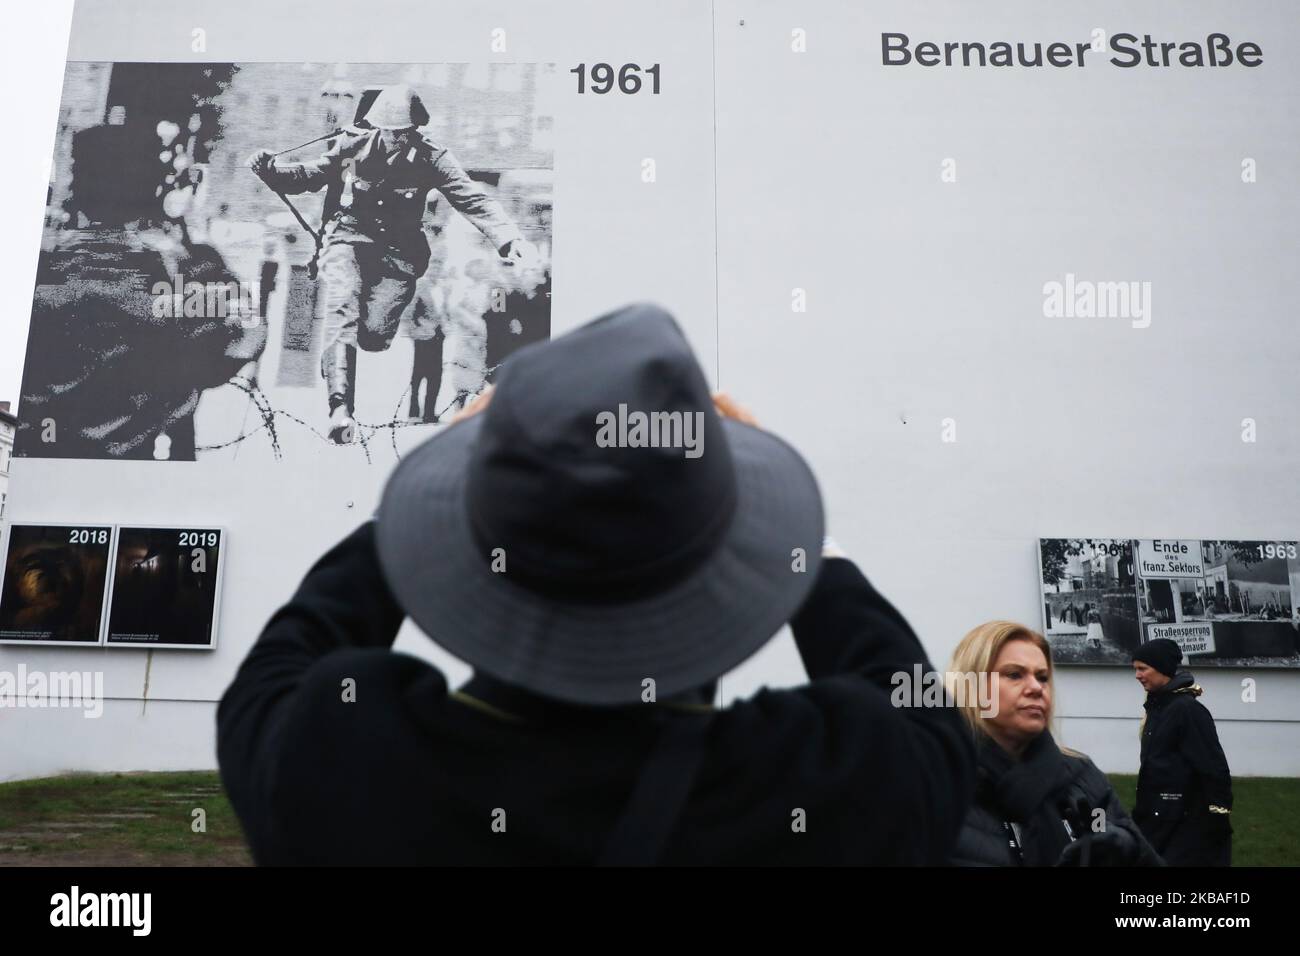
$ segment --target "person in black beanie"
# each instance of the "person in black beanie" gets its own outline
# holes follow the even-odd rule
[[[1204,693],[1189,671],[1179,669],[1183,653],[1177,642],[1161,638],[1143,644],[1131,655],[1136,678],[1147,692],[1146,712],[1141,731],[1141,759],[1134,818],[1154,847],[1171,866],[1229,866],[1231,862],[1231,774],[1210,712],[1198,699]]]

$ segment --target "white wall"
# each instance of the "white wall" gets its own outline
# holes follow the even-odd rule
[[[1090,4],[1086,14],[1034,3],[961,4],[719,3],[718,7],[720,373],[723,386],[753,402],[765,423],[797,438],[823,483],[832,533],[912,622],[940,666],[969,627],[1008,616],[1042,627],[1035,550],[1038,536],[1294,538],[1300,535],[1300,336],[1292,316],[1300,279],[1291,262],[1300,243],[1294,158],[1300,145],[1300,124],[1289,104],[1300,79],[1292,48],[1300,29],[1294,8],[1281,5]],[[906,32],[914,41],[1087,41],[1092,27],[1183,42],[1217,31],[1262,44],[1266,65],[1255,69],[1139,70],[1095,62],[1081,69],[1003,70],[880,66],[880,32]],[[1300,673],[1197,670],[1236,774],[1300,774]],[[1059,672],[1062,738],[1116,772],[1136,770],[1142,693],[1124,669],[1076,667]],[[1044,318],[1043,284],[1070,273],[1094,280],[1150,280],[1153,321],[1144,330],[1123,319]],[[793,646],[770,650],[736,675],[743,685],[793,672]],[[1269,172],[1245,186],[1239,166],[1247,155]],[[793,27],[807,30],[808,53],[788,53]],[[808,313],[791,314],[791,289],[807,289]],[[1258,681],[1256,703],[1242,703],[1240,680]],[[1240,441],[1245,416],[1259,424],[1256,444]],[[956,159],[957,183],[940,182],[940,163]],[[957,442],[940,441],[944,418],[956,419]]]
[[[1300,193],[1293,171],[1300,129],[1288,99],[1300,85],[1297,15],[1282,3],[1237,9],[1190,3],[1094,4],[1087,16],[1033,4],[719,2],[655,4],[565,4],[563,17],[529,4],[458,7],[455,15],[381,0],[371,26],[352,18],[337,32],[322,14],[278,35],[241,0],[203,10],[211,59],[440,61],[488,58],[489,30],[507,26],[514,61],[579,62],[662,62],[665,91],[659,98],[557,97],[554,328],[557,334],[623,301],[657,299],[680,318],[712,377],[808,454],[826,495],[831,532],[908,617],[940,665],[968,628],[992,617],[1040,623],[1035,544],[1040,535],[1300,539],[1300,336],[1295,329]],[[368,466],[357,450],[325,448],[281,463],[251,452],[236,461],[162,464],[16,459],[11,475],[13,520],[221,523],[230,530],[219,643],[215,653],[0,648],[0,668],[104,669],[111,705],[97,722],[70,712],[13,711],[0,720],[0,779],[76,769],[213,767],[213,704],[265,621],[320,552],[371,512],[393,456]],[[1262,44],[1266,66],[1253,70],[972,70],[881,67],[879,32],[905,31],[916,40],[1085,40],[1095,26],[1182,41],[1218,31]],[[1281,672],[1198,672],[1235,774],[1300,775],[1300,674]],[[1141,692],[1125,669],[1070,668],[1059,675],[1062,737],[1112,771],[1135,771]],[[151,29],[123,29],[119,7],[99,0],[80,6],[69,55],[75,59],[186,59],[193,12],[160,0],[132,4]],[[1042,285],[1069,272],[1094,280],[1144,280],[1153,283],[1153,322],[1043,318]],[[722,682],[724,699],[803,677],[788,632]],[[465,675],[408,625],[397,644]],[[1240,160],[1258,160],[1259,183],[1240,183]],[[807,30],[808,53],[790,52],[791,28]],[[640,182],[642,158],[657,159],[659,182]],[[1240,702],[1242,677],[1258,680],[1256,703]],[[1258,442],[1240,442],[1242,418],[1257,420]],[[940,182],[940,162],[957,159],[958,182]],[[791,313],[793,288],[807,289],[808,312]],[[941,419],[956,419],[958,441],[940,442]],[[403,31],[383,26],[400,5]]]

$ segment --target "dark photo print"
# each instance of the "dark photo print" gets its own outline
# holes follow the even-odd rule
[[[156,647],[210,648],[215,645],[216,619],[220,593],[220,568],[225,533],[214,528],[139,528],[120,527],[119,540],[112,577],[107,645],[146,645]]]
[[[0,643],[17,642],[99,644],[112,531],[110,526],[13,525],[10,531],[3,569],[3,584],[0,590]]]
[[[550,338],[553,117],[544,97],[553,64],[382,64],[69,62],[65,78],[24,372],[15,454],[27,457],[154,460],[303,460],[326,445],[371,461],[398,455],[397,430],[414,428],[408,447],[491,383],[500,364],[521,345]]]

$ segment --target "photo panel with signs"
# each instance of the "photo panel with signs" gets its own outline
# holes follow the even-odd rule
[[[1167,638],[1180,644],[1189,663],[1215,666],[1300,667],[1300,545],[1292,541],[1202,540],[1156,539],[1139,541],[1138,586],[1144,640]]]
[[[0,586],[0,643],[83,645],[100,644],[113,531],[112,525],[47,525],[15,524],[9,529]]]
[[[1129,539],[1072,539],[1050,538],[1039,540],[1040,576],[1045,634],[1051,646],[1054,662],[1064,664],[1127,664],[1132,650],[1140,643],[1134,574],[1133,541]]]
[[[1132,652],[1140,643],[1161,638],[1173,640],[1182,648],[1187,666],[1242,667],[1300,667],[1300,543],[1289,541],[1170,539],[1048,539],[1039,540],[1040,578],[1045,632],[1057,664],[1129,664]]]
[[[215,645],[225,538],[223,529],[187,527],[122,527],[119,532],[111,582],[106,643],[110,646],[140,646],[187,649],[212,649]]]

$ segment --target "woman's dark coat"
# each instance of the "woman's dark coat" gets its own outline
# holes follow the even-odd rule
[[[1073,853],[1087,847],[1086,856],[1075,861],[1090,865],[1160,865],[1161,860],[1124,809],[1105,775],[1085,755],[1062,753],[1047,730],[1032,742],[1018,762],[989,737],[980,741],[975,800],[960,832],[952,863],[967,866],[1057,866],[1066,847],[1077,839],[1084,841]]]

